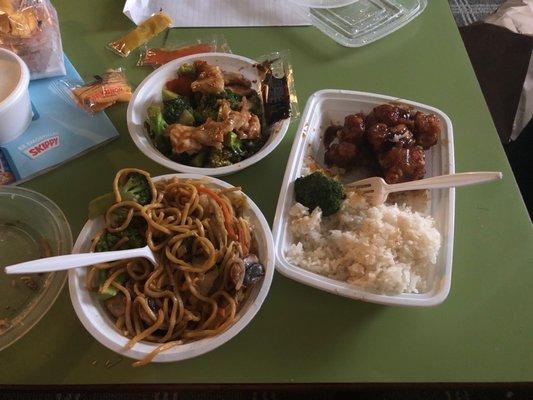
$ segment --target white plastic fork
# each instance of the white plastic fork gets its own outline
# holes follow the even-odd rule
[[[21,274],[58,271],[81,267],[84,267],[100,263],[116,261],[125,259],[138,258],[145,258],[155,265],[157,262],[155,255],[149,247],[145,247],[132,249],[102,252],[73,254],[63,255],[34,260],[12,265],[5,268],[6,274]]]
[[[373,177],[346,184],[345,186],[347,190],[356,190],[370,197],[371,204],[376,205],[383,204],[390,193],[404,191],[428,189],[436,189],[465,186],[494,181],[502,179],[502,172],[466,172],[461,173],[437,176],[433,177],[409,182],[394,184],[388,184],[380,177]]]

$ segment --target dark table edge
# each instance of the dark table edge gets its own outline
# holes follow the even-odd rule
[[[346,391],[355,390],[364,391],[389,390],[400,391],[423,390],[491,390],[504,389],[508,390],[533,391],[533,381],[531,382],[434,382],[382,383],[282,383],[256,384],[153,384],[107,384],[85,385],[12,385],[0,384],[0,391],[63,392],[134,392],[173,391],[215,391],[219,392],[240,391],[251,391],[266,390],[291,392],[306,391]]]

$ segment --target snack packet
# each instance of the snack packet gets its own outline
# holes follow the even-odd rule
[[[61,39],[57,15],[56,11],[49,0],[0,0],[0,46],[15,52],[25,61],[29,68],[31,75],[31,79],[37,79],[65,75],[65,69]]]
[[[122,57],[126,57],[134,50],[147,42],[172,25],[172,20],[169,15],[163,12],[156,13],[140,24],[134,29],[115,41],[109,43],[107,48],[109,48]]]
[[[131,98],[132,92],[131,87],[128,83],[124,72],[120,69],[110,69],[102,76],[95,76],[95,81],[81,86],[76,86],[70,89],[73,98],[78,106],[82,108],[89,113],[96,113],[118,102],[128,102]]]
[[[140,57],[137,63],[137,66],[152,66],[153,68],[157,68],[175,59],[195,54],[214,52],[230,53],[231,51],[225,39],[222,35],[217,35],[207,38],[197,39],[196,41],[167,44],[158,48],[147,48],[141,52]]]
[[[290,62],[290,53],[287,49],[283,51],[277,52],[255,58],[259,61],[257,67],[260,74],[261,84],[261,90],[265,111],[265,117],[268,123],[271,124],[290,117],[293,120],[297,120],[300,115],[298,105],[298,101],[294,84],[294,75],[292,66]]]

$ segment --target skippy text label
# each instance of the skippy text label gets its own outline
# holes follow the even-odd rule
[[[52,135],[54,136],[43,135],[36,138],[18,147],[17,149],[30,158],[33,159],[37,158],[51,149],[59,147],[60,143],[60,138],[58,134]]]

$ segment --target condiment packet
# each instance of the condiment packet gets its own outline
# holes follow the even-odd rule
[[[108,44],[108,48],[123,57],[127,57],[132,51],[146,43],[160,33],[172,25],[172,20],[169,15],[163,12],[159,12],[150,17],[140,24],[137,27],[120,38]]]
[[[229,46],[224,36],[220,35],[214,35],[207,38],[202,38],[187,42],[179,42],[167,43],[163,46],[158,48],[146,48],[141,51],[140,57],[137,63],[138,66],[150,66],[157,68],[166,63],[175,59],[195,54],[214,52],[231,53]]]
[[[294,83],[294,74],[292,66],[290,62],[290,50],[284,50],[257,57],[256,58],[261,80],[261,89],[267,122],[271,124],[290,117],[292,121],[299,119],[300,115],[297,96]]]
[[[65,99],[91,114],[101,111],[117,102],[129,102],[132,95],[132,90],[122,69],[108,69],[102,76],[96,75],[94,81],[86,84],[82,84],[75,82],[60,81],[55,83],[54,90]]]

